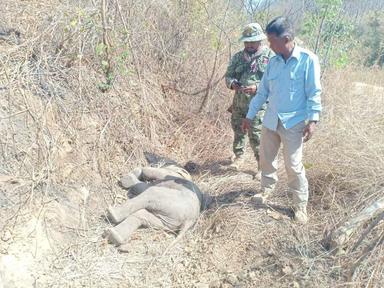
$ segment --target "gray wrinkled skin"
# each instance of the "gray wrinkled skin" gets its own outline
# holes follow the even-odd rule
[[[160,168],[148,167],[136,169],[130,173],[122,177],[121,184],[124,188],[129,189],[129,194],[136,196],[128,200],[122,205],[108,208],[107,216],[111,223],[117,224],[116,226],[107,230],[104,234],[108,241],[118,246],[127,242],[134,231],[142,226],[147,227],[151,227],[173,231],[180,231],[180,236],[194,225],[205,206],[204,196],[197,186],[192,182],[189,174],[183,169],[175,165],[171,165]]]

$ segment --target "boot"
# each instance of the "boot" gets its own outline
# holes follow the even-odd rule
[[[242,155],[237,155],[231,158],[232,162],[229,166],[237,170],[239,169],[241,165],[244,161],[245,158],[244,155],[240,154]]]
[[[296,221],[298,223],[303,224],[307,223],[308,219],[306,208],[307,207],[298,207],[294,209],[294,221]]]
[[[255,202],[255,204],[265,204],[265,203],[267,199],[273,191],[273,188],[269,188],[265,187],[261,189],[261,193],[257,194],[253,196],[252,197],[251,201]]]
[[[255,180],[261,181],[261,172],[260,161],[257,159],[256,158],[257,163],[257,172],[254,177]],[[255,157],[257,158],[259,157]]]

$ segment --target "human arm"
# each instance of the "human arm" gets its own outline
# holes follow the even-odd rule
[[[266,71],[263,76],[261,80],[256,94],[251,100],[246,118],[253,120],[262,106],[267,101],[269,93],[269,87],[267,79],[268,79],[269,69],[270,66],[268,66]]]
[[[321,94],[320,71],[320,66],[319,62],[318,57],[314,55],[314,56],[309,59],[307,68],[306,72],[305,87],[305,91],[307,102],[307,117],[308,123],[305,127],[303,132],[304,142],[308,141],[314,133],[316,125],[319,120],[320,114],[322,108],[321,103]]]
[[[304,128],[303,133],[303,141],[306,142],[312,137],[315,131],[316,126],[317,122],[318,121],[309,121]]]
[[[322,107],[321,104],[321,94],[320,71],[320,66],[319,61],[317,56],[313,56],[313,57],[309,59],[306,72],[305,87],[305,91],[307,102],[307,121],[319,121],[319,118]]]
[[[257,90],[257,86],[255,85],[249,85],[251,86],[247,86],[243,88],[242,89],[241,91],[246,94],[252,95],[256,94]]]
[[[238,83],[238,79],[237,78],[238,76],[236,72],[236,69],[239,61],[238,60],[238,54],[235,54],[231,59],[226,71],[225,77],[225,81],[227,88],[234,90],[238,90],[240,87],[240,83]]]
[[[244,132],[250,129],[251,123],[251,122],[255,117],[258,112],[261,108],[264,103],[266,103],[266,102],[268,98],[269,90],[267,78],[269,68],[266,72],[263,76],[260,83],[256,93],[255,97],[253,97],[249,105],[248,113],[247,114],[245,119],[243,119],[241,128]]]
[[[267,68],[268,64],[270,60],[274,55],[273,51],[267,47],[263,47],[261,55],[258,57],[257,64],[257,68],[255,74],[258,78],[259,79],[261,80]],[[253,85],[247,86],[242,89],[242,93],[243,92],[250,95],[255,95],[257,91],[259,84],[260,81],[258,81]]]

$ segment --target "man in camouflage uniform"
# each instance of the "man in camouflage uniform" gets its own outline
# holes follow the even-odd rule
[[[250,23],[245,28],[239,41],[244,42],[244,49],[233,56],[227,69],[225,77],[227,87],[235,91],[233,102],[228,111],[232,113],[231,118],[231,122],[234,135],[233,150],[234,154],[232,166],[238,168],[243,160],[243,156],[245,149],[245,141],[246,133],[242,132],[241,127],[242,121],[245,117],[247,113],[250,101],[256,93],[258,85],[262,77],[269,60],[274,54],[268,47],[262,46],[261,41],[267,39],[259,23]],[[262,118],[265,110],[261,110],[252,122],[252,126],[248,133],[251,146],[257,161],[259,164],[259,148],[262,123]]]

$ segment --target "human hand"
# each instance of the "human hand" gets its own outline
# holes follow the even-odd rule
[[[231,83],[231,89],[235,90],[237,93],[237,91],[242,89],[242,87],[240,83],[240,81],[239,83],[236,79],[236,81],[233,81],[232,85]]]
[[[316,124],[317,123],[313,121],[309,121],[309,122],[305,127],[303,131],[303,141],[306,142],[313,136],[315,130]]]
[[[250,129],[251,127],[251,120],[247,118],[245,118],[242,120],[241,129],[243,133],[244,133]]]
[[[257,86],[255,85],[249,85],[251,86],[247,86],[242,89],[242,93],[243,92],[247,94],[252,95],[256,94],[257,88]]]

